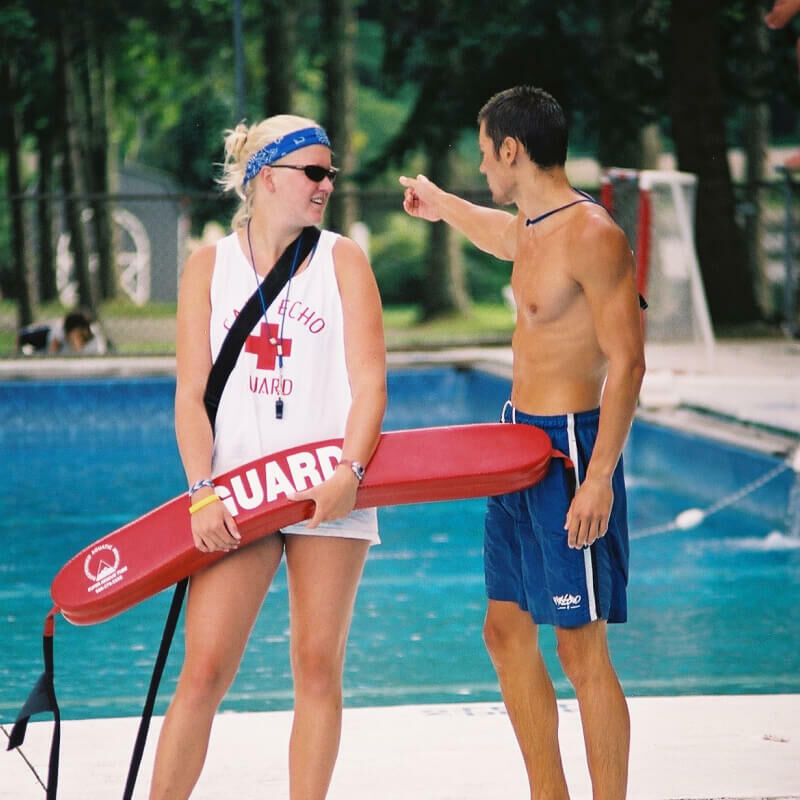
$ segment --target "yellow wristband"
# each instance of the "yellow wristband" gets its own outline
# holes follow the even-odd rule
[[[219,496],[215,494],[211,494],[194,504],[189,507],[189,513],[193,514],[199,510],[212,503],[220,500]]]

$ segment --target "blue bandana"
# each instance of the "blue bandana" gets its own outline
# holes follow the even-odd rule
[[[293,151],[316,144],[321,144],[330,148],[331,144],[325,131],[320,127],[310,127],[287,134],[270,143],[254,154],[247,162],[243,183],[243,187],[261,171],[263,167],[271,164]]]

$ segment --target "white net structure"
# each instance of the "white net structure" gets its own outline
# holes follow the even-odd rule
[[[675,171],[609,169],[604,176],[602,192],[603,203],[626,233],[636,257],[638,288],[649,304],[644,319],[647,343],[692,346],[709,366],[713,360],[714,336],[694,242],[696,175]]]

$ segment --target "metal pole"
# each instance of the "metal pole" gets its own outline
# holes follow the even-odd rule
[[[793,215],[792,211],[793,195],[793,183],[790,169],[783,166],[778,166],[776,171],[784,173],[784,257],[785,273],[784,296],[784,326],[787,336],[794,338],[796,331],[796,327],[794,303],[793,226]]]
[[[243,44],[243,34],[241,0],[233,0],[233,26],[234,38],[235,72],[236,110],[236,120],[240,121],[244,119],[246,115],[244,63]]]

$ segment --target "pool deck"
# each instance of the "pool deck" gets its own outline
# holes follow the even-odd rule
[[[789,433],[789,438],[800,437],[800,341],[781,338],[743,340],[719,340],[711,356],[680,345],[648,344],[646,348],[647,369],[640,396],[640,413],[663,413],[667,418],[677,412],[694,412],[708,419],[713,415],[721,422],[755,432]],[[511,378],[512,358],[510,348],[473,348],[466,347],[415,353],[399,352],[388,355],[390,366],[458,363],[466,367],[473,366]]]
[[[632,740],[628,799],[632,800],[800,800],[800,693],[783,695],[631,697]],[[328,800],[511,800],[528,798],[524,770],[507,716],[499,703],[458,704],[345,709],[341,751]],[[681,427],[694,427],[790,458],[797,456],[800,439],[800,342],[779,339],[718,342],[712,361],[691,354],[686,348],[647,346],[648,367],[638,412]],[[291,721],[290,712],[220,714],[215,723],[207,766],[192,798],[287,798],[286,749]],[[134,718],[68,721],[63,724],[60,796],[66,799],[121,797],[137,723]],[[173,358],[120,359],[0,360],[0,380],[94,374],[174,374]],[[31,768],[46,777],[51,721],[31,722],[23,752],[0,753],[0,800],[23,800],[45,796]],[[415,353],[389,353],[390,366],[456,363],[510,375],[511,355],[508,348],[463,348]],[[589,800],[591,794],[576,703],[560,700],[560,739],[572,800]],[[135,798],[146,797],[160,717],[152,725]]]
[[[628,800],[800,798],[800,695],[706,696],[629,699],[633,726]],[[328,800],[523,800],[528,797],[523,765],[506,715],[500,703],[458,704],[345,709],[341,749]],[[215,722],[206,766],[192,800],[269,798],[279,800],[288,798],[287,745],[291,721],[291,712],[219,714]],[[120,798],[137,729],[136,718],[64,722],[59,793],[62,798]],[[571,800],[590,800],[591,792],[584,756],[579,717],[575,701],[560,701],[560,737]],[[0,800],[22,800],[44,797],[40,784],[18,753],[1,752],[0,757]],[[23,751],[41,775],[46,776],[51,722],[31,722]],[[138,779],[136,798],[147,798],[154,746],[162,719],[154,719]]]

